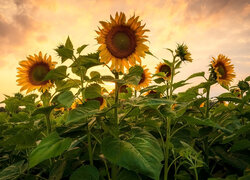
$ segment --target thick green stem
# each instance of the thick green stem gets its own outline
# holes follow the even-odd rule
[[[171,118],[168,118],[167,120],[166,135],[165,150],[165,159],[164,174],[164,180],[167,180],[168,178],[168,174],[169,168],[168,164],[169,156],[170,142],[170,138],[171,122]]]
[[[119,136],[119,126],[118,111],[118,103],[119,91],[119,87],[118,82],[116,82],[115,87],[115,105],[114,112],[115,124],[117,131],[117,136]],[[118,171],[119,171],[118,167],[114,164],[112,164],[111,174],[112,180],[117,180]],[[118,72],[115,72],[115,79],[118,80],[119,80],[119,76]]]
[[[172,64],[171,69],[171,74],[170,89],[170,99],[172,99],[173,89],[173,80],[175,73],[175,63],[176,55],[175,57],[174,55]]]
[[[118,129],[119,120],[118,117],[118,109],[117,105],[118,103],[119,89],[118,82],[116,82],[115,87],[115,105],[116,105],[114,110],[115,124]],[[116,71],[115,75],[115,79],[118,80],[119,80],[119,75]]]
[[[209,101],[210,91],[210,86],[205,90],[207,90],[206,101],[207,101],[206,106],[206,118],[210,117],[209,116],[209,109],[210,105]]]
[[[198,180],[198,175],[197,170],[198,169],[194,168],[195,176],[196,180]]]

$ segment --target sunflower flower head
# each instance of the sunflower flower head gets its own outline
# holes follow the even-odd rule
[[[180,58],[182,62],[183,61],[187,61],[192,62],[191,54],[188,50],[188,49],[187,45],[183,44],[177,44],[177,49],[175,50],[176,54],[176,56]]]
[[[231,60],[225,56],[221,54],[219,54],[217,58],[214,58],[213,56],[213,60],[211,62],[211,71],[210,78],[212,73],[212,77],[214,77],[219,84],[223,86],[229,86],[234,77],[235,79],[234,67],[231,63]]]
[[[110,22],[99,21],[102,27],[97,31],[98,37],[96,38],[100,46],[98,50],[100,51],[100,61],[106,64],[111,63],[110,69],[119,72],[124,72],[124,66],[128,69],[132,66],[134,66],[138,61],[141,65],[141,58],[145,57],[145,53],[150,49],[144,44],[147,40],[147,36],[143,34],[150,30],[144,29],[145,24],[142,25],[141,21],[138,22],[139,16],[135,17],[135,15],[127,20],[125,14],[121,12],[120,14],[116,13],[115,17],[110,16]]]
[[[161,94],[155,90],[151,90],[147,91],[144,95],[145,96],[153,98],[160,98],[161,96]]]
[[[247,91],[249,88],[249,83],[246,81],[242,81],[244,80],[238,82],[238,86],[241,91]]]
[[[150,72],[148,71],[150,70],[145,67],[147,66],[142,66],[143,70],[142,75],[141,73],[141,78],[138,84],[139,85],[131,85],[131,87],[132,87],[136,90],[138,91],[142,89],[143,88],[147,87],[151,81],[151,77],[152,79]]]
[[[31,56],[31,55],[27,57],[27,60],[20,61],[19,64],[22,67],[18,67],[18,73],[17,77],[18,77],[17,81],[19,86],[22,86],[20,91],[27,90],[27,94],[28,93],[36,89],[42,92],[46,92],[45,91],[50,89],[53,85],[53,83],[49,80],[43,80],[46,76],[48,72],[49,72],[56,67],[55,66],[56,62],[52,62],[51,60],[51,56],[47,57],[46,53],[44,57],[40,51],[38,55]]]
[[[159,63],[155,69],[156,69],[156,73],[155,71],[156,74],[161,72],[165,73],[165,77],[163,77],[163,79],[168,80],[172,79],[171,78],[171,68],[168,64],[164,63],[160,63],[160,65]]]

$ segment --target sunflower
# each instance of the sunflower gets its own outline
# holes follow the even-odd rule
[[[124,72],[124,65],[128,69],[136,64],[137,60],[141,65],[141,57],[145,57],[145,53],[150,49],[144,43],[147,37],[144,33],[150,30],[144,29],[145,25],[146,24],[142,25],[140,20],[138,22],[139,16],[135,17],[135,15],[126,21],[126,17],[124,13],[121,12],[119,15],[117,12],[114,19],[111,15],[110,18],[110,22],[99,21],[103,28],[99,28],[99,31],[96,31],[98,35],[97,40],[100,45],[99,49],[101,58],[100,61],[107,64],[111,61],[112,63],[110,68],[111,70],[115,69],[118,72]]]
[[[235,78],[234,69],[233,65],[231,64],[231,60],[225,56],[221,54],[219,54],[217,59],[213,57],[212,56],[213,60],[211,61],[212,69],[215,73],[217,82],[222,85],[226,86],[230,85],[230,82]]]
[[[75,100],[72,104],[70,108],[70,110],[75,109],[76,109],[76,107],[80,104],[82,104],[82,101],[79,99],[75,99]]]
[[[131,85],[132,88],[133,86],[135,90],[141,90],[143,88],[147,87],[151,81],[151,75],[149,71],[149,69],[144,68],[147,66],[142,66],[143,70],[142,75],[141,73],[141,78],[138,84],[139,85]]]
[[[100,105],[100,110],[101,110],[105,107],[107,106],[106,100],[101,96],[102,97],[99,97],[91,99],[87,99],[86,101],[94,100],[99,101]]]
[[[192,62],[191,54],[188,50],[188,49],[187,45],[183,44],[177,44],[177,49],[175,50],[176,54],[176,56],[180,58],[182,62],[183,61],[187,61]]]
[[[144,95],[145,96],[155,98],[160,98],[161,96],[161,94],[155,90],[151,90],[147,91]]]
[[[160,65],[159,63],[155,69],[156,69],[156,74],[162,72],[166,73],[165,74],[165,78],[164,76],[163,79],[168,80],[172,79],[171,78],[171,67],[165,63],[160,63]]]
[[[53,86],[52,82],[49,80],[43,81],[48,72],[55,68],[55,66],[56,62],[52,62],[51,60],[51,56],[47,57],[46,53],[44,57],[43,57],[41,52],[39,52],[39,55],[36,55],[27,57],[27,60],[24,60],[19,63],[20,67],[16,68],[18,69],[18,73],[17,77],[20,79],[17,79],[18,85],[22,86],[20,91],[27,90],[27,93],[36,89],[37,89],[42,92],[44,92]]]

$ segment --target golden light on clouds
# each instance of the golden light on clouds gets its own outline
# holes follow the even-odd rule
[[[187,44],[192,55],[193,63],[186,63],[183,67],[181,72],[178,78],[186,77],[195,72],[203,71],[208,72],[208,66],[212,57],[221,53],[227,55],[235,66],[236,78],[233,84],[249,75],[250,63],[250,0],[202,0],[204,1],[196,0],[189,1],[183,0],[128,0],[124,1],[98,0],[86,0],[82,1],[76,0],[10,0],[8,1],[0,0],[0,78],[0,102],[4,98],[3,94],[10,95],[20,90],[16,83],[16,69],[19,61],[25,59],[27,55],[37,53],[40,51],[50,54],[53,60],[60,62],[53,49],[59,44],[65,41],[68,35],[76,46],[83,44],[90,44],[85,52],[92,52],[97,50],[98,46],[95,39],[96,35],[95,31],[99,25],[99,21],[108,19],[110,14],[114,15],[116,11],[123,11],[128,16],[139,15],[141,20],[146,23],[146,28],[151,30],[148,34],[150,51],[160,59],[163,58],[168,59],[171,55],[163,48],[175,48],[177,43],[183,42]],[[155,72],[154,67],[161,61],[148,55],[142,62],[143,65],[147,65],[151,73]],[[107,74],[103,67],[95,68],[105,74]],[[223,90],[216,86],[216,95]]]

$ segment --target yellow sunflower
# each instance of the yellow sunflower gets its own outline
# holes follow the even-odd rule
[[[49,80],[43,81],[48,72],[55,68],[55,66],[56,62],[52,62],[51,60],[51,56],[47,57],[46,53],[44,57],[43,57],[41,52],[39,52],[39,55],[36,55],[27,57],[27,60],[24,60],[19,63],[20,67],[16,68],[18,69],[18,73],[17,77],[18,77],[17,81],[19,86],[22,86],[20,91],[27,90],[27,93],[36,89],[42,92],[46,92],[45,91],[50,89],[53,85],[51,81]]]
[[[163,77],[163,79],[168,80],[172,79],[171,78],[171,74],[172,76],[171,71],[171,67],[165,63],[160,63],[160,65],[159,63],[155,69],[156,69],[156,74],[162,72],[164,72],[166,76],[167,77]]]
[[[144,92],[144,96],[156,98],[160,98],[162,95],[155,90],[151,90],[147,91],[145,94]]]
[[[100,45],[99,49],[100,53],[101,61],[107,64],[111,61],[112,62],[111,66],[111,70],[115,69],[118,72],[124,72],[124,65],[128,70],[132,66],[134,66],[138,61],[141,65],[141,57],[145,57],[145,53],[150,49],[144,43],[147,37],[144,33],[150,30],[144,29],[145,25],[146,24],[142,25],[141,21],[138,22],[139,16],[135,17],[135,15],[126,21],[126,17],[124,13],[121,12],[119,15],[117,12],[114,19],[111,15],[110,18],[110,22],[99,21],[103,28],[99,28],[99,31],[96,31],[98,35],[97,40]]]
[[[82,101],[81,100],[77,98],[78,99],[75,99],[70,108],[70,110],[75,109],[76,109],[76,107],[80,104],[82,104]]]
[[[225,56],[221,54],[219,54],[217,59],[213,57],[212,56],[213,60],[211,62],[213,70],[214,71],[216,75],[216,79],[219,84],[226,86],[230,85],[230,83],[235,77],[234,71],[234,67],[231,63],[231,60]]]
[[[135,90],[141,90],[143,88],[147,87],[151,81],[151,75],[149,71],[149,69],[144,68],[147,66],[142,66],[143,70],[142,75],[141,73],[141,78],[138,84],[139,85],[131,85],[132,88],[133,86]]]
[[[187,61],[192,62],[191,54],[188,50],[188,49],[187,45],[183,44],[177,44],[177,49],[175,50],[176,54],[176,56],[178,56],[181,60],[182,61]]]

